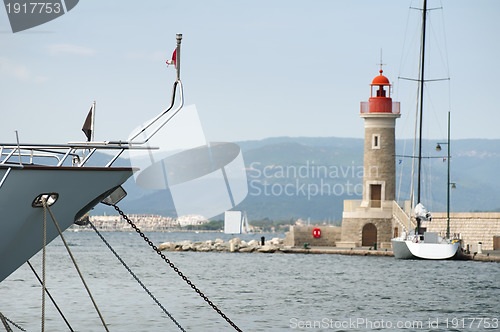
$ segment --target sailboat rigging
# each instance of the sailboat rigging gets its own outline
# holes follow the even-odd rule
[[[441,237],[435,232],[425,232],[421,226],[421,221],[430,220],[432,215],[427,211],[422,203],[421,198],[422,170],[422,139],[424,99],[425,68],[426,40],[427,4],[427,0],[423,0],[421,40],[418,84],[419,82],[419,106],[417,118],[418,118],[418,148],[417,187],[417,203],[414,209],[414,214],[416,221],[416,226],[414,230],[411,230],[411,214],[409,218],[409,232],[402,235],[401,237],[393,238],[392,243],[395,257],[402,259],[414,258],[429,259],[446,259],[451,258],[456,255],[459,247],[459,242],[455,240],[450,240],[448,235],[445,239]],[[411,201],[413,204],[413,182],[412,180],[411,196]],[[413,168],[412,166],[412,178],[413,180]]]

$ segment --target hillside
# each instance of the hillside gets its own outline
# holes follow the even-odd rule
[[[316,221],[341,220],[343,199],[360,199],[362,194],[363,150],[363,139],[356,139],[331,137],[321,138],[297,137],[282,137],[253,141],[239,142],[247,170],[248,196],[237,208],[246,211],[250,220],[266,218],[274,219],[307,218]],[[457,189],[451,191],[451,211],[490,211],[500,207],[500,179],[491,176],[496,170],[500,161],[500,140],[488,140],[469,139],[452,141],[451,181],[456,183]],[[424,160],[423,178],[427,180],[422,189],[422,200],[431,211],[446,211],[446,171],[445,148],[440,152],[435,152],[436,141],[424,141],[424,151],[428,151],[427,156],[444,157]],[[128,195],[120,204],[127,213],[160,214],[166,216],[176,216],[175,209],[169,191],[151,191],[137,187],[131,178],[125,185]],[[409,199],[411,169],[411,158],[396,157],[397,183],[396,193],[401,201]],[[397,140],[397,155],[411,155],[412,141]],[[91,214],[115,213],[111,208],[100,205]]]

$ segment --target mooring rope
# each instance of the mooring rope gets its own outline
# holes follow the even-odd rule
[[[4,317],[2,313],[0,311],[0,320],[3,324],[7,332],[12,332],[12,330],[9,325],[8,322],[8,320]]]
[[[42,304],[41,325],[41,331],[44,332],[45,330],[45,300],[46,278],[46,212],[47,206],[45,198],[42,199],[44,209],[43,210],[43,233],[42,237],[43,241],[42,256]]]
[[[62,311],[57,304],[51,294],[47,288],[45,288],[46,294],[47,294],[57,310],[65,322],[71,332],[73,332],[74,331],[66,318]],[[28,265],[31,269],[40,283],[41,284],[42,284],[42,280],[28,259],[27,263]]]
[[[44,207],[46,208],[50,215],[58,231],[60,236],[73,263],[88,294],[93,304],[95,309],[98,314],[103,326],[107,332],[109,332],[108,328],[100,311],[89,289],[79,268],[77,263],[72,254],[70,249],[54,216],[50,208],[46,205],[45,200],[44,203]]]
[[[186,332],[184,329],[167,310],[151,292],[142,282],[137,276],[123,260],[102,235],[93,224],[89,220],[88,222],[91,227],[101,239],[108,248],[126,269],[130,274],[153,300],[161,309],[172,321],[181,331]]]
[[[242,332],[242,330],[228,317],[199,289],[194,285],[192,281],[187,278],[158,248],[128,217],[117,205],[112,205],[122,218],[127,221],[127,222],[162,259],[201,297],[223,318],[237,331]]]

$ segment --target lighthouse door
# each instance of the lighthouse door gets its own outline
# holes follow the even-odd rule
[[[370,186],[370,193],[371,207],[381,207],[381,185],[379,184],[373,184],[371,185]]]
[[[377,241],[377,229],[375,225],[371,223],[366,223],[368,224],[365,224],[362,230],[362,246],[373,246]]]

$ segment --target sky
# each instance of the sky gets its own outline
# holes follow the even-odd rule
[[[137,126],[158,114],[168,105],[175,76],[174,67],[165,65],[175,47],[175,33],[183,33],[181,73],[186,105],[195,105],[207,140],[235,142],[281,136],[334,137],[364,137],[363,123],[359,116],[359,103],[370,98],[370,81],[378,74],[381,52],[384,73],[394,85],[392,95],[401,105],[402,118],[397,121],[397,138],[413,137],[416,84],[398,78],[414,74],[418,59],[415,54],[419,31],[418,11],[409,8],[421,6],[420,1],[388,0],[314,0],[310,1],[276,0],[231,1],[227,0],[139,1],[82,0],[68,13],[52,21],[25,31],[12,34],[5,8],[0,9],[0,142],[14,142],[17,129],[21,143],[84,141],[85,137],[81,129],[92,102],[96,101],[96,140],[125,140]],[[450,77],[449,81],[427,84],[429,92],[436,86],[437,94],[430,95],[425,134],[432,138],[446,138],[447,111],[452,110],[452,139],[475,138],[499,139],[500,107],[496,98],[500,90],[500,43],[498,37],[500,30],[500,0],[444,0],[431,2],[430,7],[443,6],[443,10],[433,10],[430,15],[429,50],[437,59],[429,68],[428,78]]]

